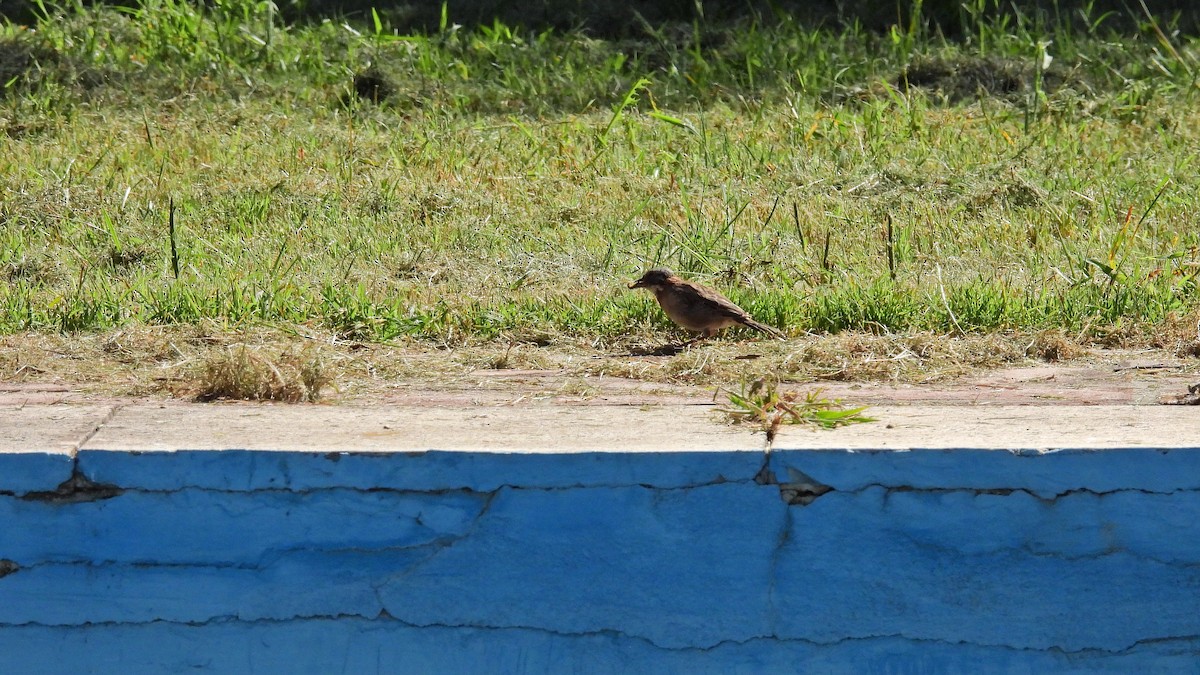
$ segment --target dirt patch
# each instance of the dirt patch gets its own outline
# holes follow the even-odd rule
[[[982,98],[997,98],[1013,103],[1025,103],[1038,86],[1045,94],[1050,94],[1073,82],[1074,75],[1054,64],[1039,74],[1032,60],[992,57],[961,56],[945,56],[927,57],[916,60],[897,76],[893,86],[905,93],[915,89],[949,104],[973,101]]]
[[[1033,69],[1030,64],[991,57],[964,59],[932,58],[918,60],[905,69],[896,80],[896,87],[905,93],[915,87],[953,103],[984,97],[995,97],[1011,99],[1024,93],[1033,85]]]
[[[376,66],[372,66],[354,75],[352,82],[352,87],[358,99],[378,104],[394,96],[398,90],[394,78]]]

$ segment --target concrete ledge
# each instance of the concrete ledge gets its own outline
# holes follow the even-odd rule
[[[1083,407],[1050,417],[1043,408],[959,406],[873,409],[880,422],[830,433],[785,428],[769,453],[762,435],[724,425],[708,406],[628,407],[387,408],[137,405],[0,410],[0,421],[22,424],[0,458],[0,663],[18,672],[176,672],[587,671],[1049,672],[1191,672],[1200,655],[1200,422],[1189,408]]]
[[[76,452],[80,445],[107,420],[112,411],[112,406],[82,405],[78,406],[30,406],[0,407],[0,492],[22,493],[53,490],[71,476]]]

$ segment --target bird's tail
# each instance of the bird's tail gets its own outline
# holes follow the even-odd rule
[[[746,318],[744,322],[743,322],[746,326],[767,334],[779,339],[786,339],[786,336],[782,332],[775,328],[758,322],[750,318]]]

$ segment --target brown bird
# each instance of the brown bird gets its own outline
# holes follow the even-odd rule
[[[724,328],[739,324],[779,338],[784,338],[783,334],[776,329],[756,321],[745,311],[716,291],[699,284],[684,280],[668,269],[659,268],[648,271],[628,288],[645,288],[652,291],[663,310],[672,321],[685,329],[701,333],[702,338],[711,337]]]

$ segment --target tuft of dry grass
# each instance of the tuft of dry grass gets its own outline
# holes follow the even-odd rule
[[[319,400],[322,389],[332,384],[330,376],[324,369],[320,355],[288,350],[274,358],[243,344],[209,354],[199,366],[195,381],[199,389],[196,399],[202,402],[222,399],[294,402]]]
[[[1180,358],[1194,357],[1200,357],[1200,310],[1188,313],[1171,315],[1159,325],[1148,341],[1151,347],[1170,351]]]
[[[1058,329],[1048,329],[1035,334],[1025,350],[1026,355],[1050,362],[1056,362],[1074,359],[1086,353],[1085,349],[1078,343],[1066,335],[1065,331]]]

